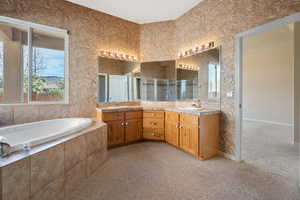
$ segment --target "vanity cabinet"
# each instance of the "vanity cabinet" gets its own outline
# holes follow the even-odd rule
[[[143,137],[144,139],[155,140],[164,141],[165,139],[165,120],[164,111],[144,111],[143,114]]]
[[[165,134],[165,139],[167,143],[173,145],[190,154],[196,157],[201,160],[205,160],[210,158],[218,154],[219,147],[220,119],[220,113],[205,115],[199,115],[186,114],[174,112],[166,111]]]
[[[102,113],[102,120],[107,123],[108,127],[108,147],[111,147],[123,145],[129,143],[135,142],[141,140],[142,136],[142,111],[132,111],[130,112],[122,112],[106,113]]]
[[[199,123],[199,119],[197,115],[181,114],[180,115],[180,143],[180,148],[184,151],[192,155],[197,156],[198,156],[198,149]]]
[[[119,120],[117,121],[105,121],[107,124],[108,128],[108,133],[107,137],[108,141],[108,147],[110,147],[122,145],[124,144],[124,124],[123,120]]]
[[[166,111],[165,114],[165,139],[167,143],[177,147],[179,147],[179,129],[180,125],[179,118],[180,114],[176,112]]]
[[[139,141],[143,139],[148,140],[164,141],[196,157],[201,160],[206,160],[218,154],[219,148],[220,126],[220,112],[212,113],[191,114],[187,114],[182,112],[170,111],[148,110],[142,111],[105,112],[97,113],[97,118],[107,123],[108,127],[108,147],[112,147],[119,146]]]
[[[132,120],[127,120],[125,123],[125,143],[130,143],[138,141],[142,139],[142,135],[143,123],[141,119],[130,119]]]

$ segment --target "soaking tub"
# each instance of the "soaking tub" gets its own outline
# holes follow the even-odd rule
[[[65,118],[31,123],[1,128],[0,129],[0,137],[6,137],[6,140],[15,152],[0,158],[0,182],[1,186],[0,195],[0,199],[20,199],[24,200],[41,199],[67,199],[80,185],[86,178],[93,176],[93,173],[103,165],[107,158],[107,125],[101,121],[82,118]],[[25,147],[26,151],[19,151]]]
[[[92,120],[87,118],[65,118],[61,119],[57,119],[37,122],[23,124],[0,128],[0,136],[4,141],[10,145],[9,153],[22,150],[29,150],[31,147],[52,141],[79,131],[86,128],[92,124]]]

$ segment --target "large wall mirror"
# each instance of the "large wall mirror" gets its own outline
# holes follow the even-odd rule
[[[142,88],[142,94],[141,99],[145,101],[176,101],[176,84],[175,80],[176,68],[176,60],[169,60],[171,61],[150,62],[142,63],[141,66]]]
[[[141,70],[140,63],[113,59],[101,57],[99,57],[98,84],[98,102],[124,102],[140,100],[141,96],[141,81],[140,74]]]
[[[122,102],[142,100],[143,101],[176,101],[199,100],[204,103],[220,103],[220,73],[219,52],[219,48],[215,48],[201,53],[175,60],[151,62],[140,63],[113,59],[103,57],[99,57],[98,90],[98,102]]]
[[[178,100],[200,100],[205,103],[219,103],[220,101],[220,64],[220,53],[219,48],[215,48],[195,55],[179,59],[176,62],[177,91],[177,96]]]

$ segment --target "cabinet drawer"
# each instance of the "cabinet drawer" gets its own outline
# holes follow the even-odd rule
[[[148,118],[144,118],[143,121],[143,127],[148,128],[159,128],[164,129],[164,120],[162,119]]]
[[[143,118],[164,118],[164,111],[144,111],[143,114]]]
[[[198,127],[199,125],[199,116],[195,115],[187,114],[181,114],[180,117],[180,125],[183,126],[189,126]]]
[[[120,120],[124,120],[124,113],[122,112],[118,112],[114,113],[103,113],[102,119],[104,120],[102,121],[113,121]]]
[[[143,137],[144,139],[157,140],[164,140],[165,135],[164,134],[164,129],[154,128],[144,128],[143,131]]]
[[[165,118],[166,122],[170,122],[177,123],[179,122],[179,113],[175,112],[167,111],[165,114]]]
[[[143,116],[142,111],[133,111],[131,112],[126,112],[125,114],[125,118],[126,120],[131,119],[141,119]]]

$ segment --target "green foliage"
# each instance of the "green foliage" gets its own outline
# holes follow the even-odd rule
[[[35,93],[40,94],[45,92],[45,85],[46,81],[42,78],[36,75],[33,75],[32,78],[33,85],[32,88],[32,92]]]
[[[64,82],[65,81],[61,80],[56,83],[58,87],[59,88],[46,88],[46,80],[41,77],[37,75],[33,74],[32,79],[32,92],[38,94],[42,95],[55,96],[63,96],[64,88]],[[25,88],[26,91],[28,91],[28,81],[26,81]]]

